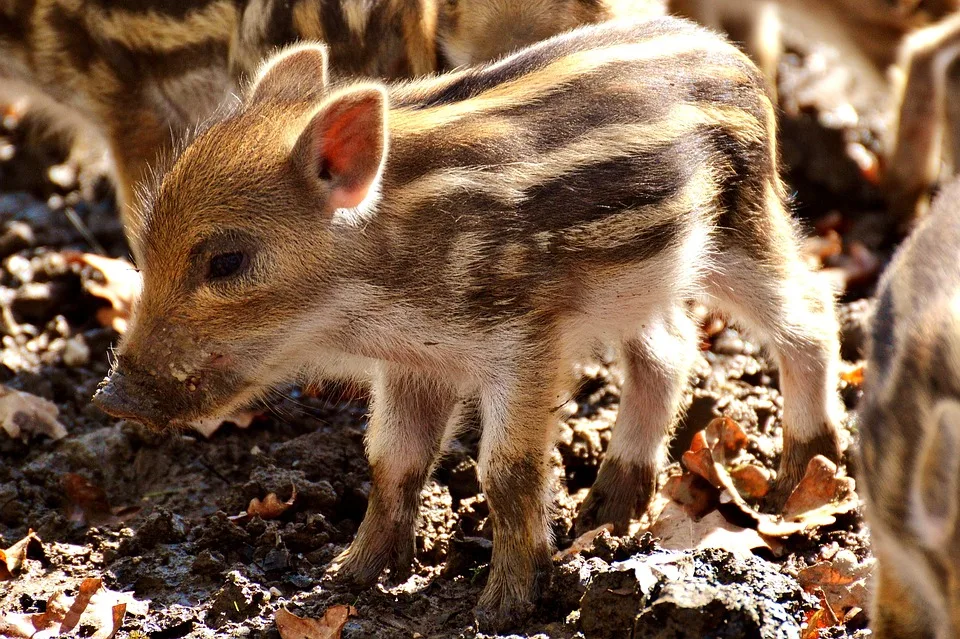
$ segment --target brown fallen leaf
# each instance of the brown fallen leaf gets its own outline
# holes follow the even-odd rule
[[[784,519],[790,519],[795,518],[801,514],[821,508],[826,505],[842,501],[846,496],[853,492],[854,480],[848,477],[837,477],[837,465],[823,456],[816,456],[809,462],[804,476],[788,498],[784,506]]]
[[[281,639],[340,639],[342,630],[349,617],[356,616],[357,610],[351,605],[335,605],[326,609],[321,619],[303,618],[297,616],[283,608],[278,609],[275,615],[275,621]]]
[[[6,550],[0,550],[0,581],[11,580],[20,573],[24,560],[28,558],[40,559],[44,557],[42,542],[31,529],[26,537],[17,542]]]
[[[67,498],[67,517],[70,521],[92,525],[118,523],[124,521],[139,512],[140,508],[136,506],[115,508],[110,505],[105,492],[101,487],[94,484],[81,475],[73,473],[67,473],[62,477],[62,482]]]
[[[863,385],[865,370],[865,361],[861,361],[850,367],[845,367],[840,374],[841,379],[848,384],[855,387],[859,387]]]
[[[829,610],[825,608],[819,608],[806,615],[803,629],[801,633],[801,639],[820,639],[821,635],[821,630],[827,629],[837,625],[831,618]]]
[[[821,593],[832,609],[845,616],[849,611],[865,608],[869,598],[869,585],[876,560],[870,559],[860,562],[850,550],[841,550],[830,561],[822,561],[800,570],[798,574],[798,582],[805,591],[815,593]]]
[[[661,493],[683,507],[686,512],[694,519],[700,519],[719,505],[719,490],[699,475],[686,471],[679,475],[671,476],[665,483]]]
[[[752,464],[745,464],[731,470],[730,474],[734,484],[739,493],[749,500],[758,500],[762,498],[769,492],[770,486],[770,476],[768,471],[763,467]]]
[[[731,458],[745,448],[749,441],[746,434],[737,422],[727,416],[712,419],[705,429],[705,442],[716,458],[718,452],[723,452],[725,458]]]
[[[26,441],[31,434],[44,434],[56,441],[67,436],[67,431],[63,424],[58,421],[59,410],[55,403],[29,393],[12,389],[0,383],[0,426],[11,438],[19,438]]]
[[[203,435],[206,439],[210,439],[217,430],[225,423],[232,423],[242,429],[248,428],[259,413],[247,410],[242,410],[222,419],[206,419],[196,420],[188,424],[191,428]]]
[[[141,291],[142,279],[136,268],[128,260],[111,258],[94,254],[71,251],[65,251],[63,255],[68,264],[72,264],[89,267],[100,274],[100,279],[94,277],[90,270],[81,268],[80,274],[83,287],[89,294],[107,301],[111,306],[97,310],[96,316],[101,325],[111,327],[119,333],[125,332],[134,301]]]
[[[806,474],[788,499],[782,515],[760,513],[747,500],[745,495],[753,496],[752,490],[763,490],[762,486],[746,485],[750,491],[741,493],[731,473],[738,469],[729,470],[724,462],[730,449],[723,442],[734,442],[737,446],[741,440],[735,435],[724,437],[722,425],[716,427],[709,439],[703,430],[693,437],[690,449],[681,456],[682,465],[720,490],[719,500],[721,504],[730,503],[752,520],[758,533],[770,537],[784,537],[834,523],[838,514],[849,512],[860,504],[853,478],[837,475],[837,466],[822,456],[815,457],[808,466]],[[740,471],[748,476],[754,471]],[[680,488],[674,484],[671,489]]]
[[[57,591],[47,601],[45,612],[36,614],[10,613],[0,617],[0,636],[12,638],[50,639],[71,631],[80,626],[93,629],[92,639],[112,639],[120,629],[124,616],[128,611],[140,615],[146,614],[149,602],[137,601],[131,593],[115,592],[104,588],[100,578],[88,578],[79,583],[77,597],[67,596],[64,591]]]
[[[604,532],[612,535],[614,528],[613,524],[607,523],[595,529],[586,532],[577,537],[573,542],[570,547],[555,553],[553,557],[554,560],[562,560],[580,553],[591,546],[596,538]]]
[[[292,485],[292,493],[290,498],[286,502],[281,502],[276,493],[269,493],[262,501],[257,498],[253,498],[250,502],[246,511],[238,515],[227,518],[234,521],[244,519],[248,519],[257,516],[265,520],[278,518],[293,505],[297,495],[296,487]]]
[[[706,442],[704,432],[700,431],[694,435],[689,450],[683,453],[681,460],[684,466],[690,471],[698,475],[716,487],[722,488],[722,484],[717,472],[717,465],[714,459],[713,454]]]
[[[751,555],[754,548],[766,548],[777,554],[782,549],[779,543],[765,538],[755,530],[734,525],[727,521],[719,511],[713,511],[699,520],[694,520],[679,504],[671,503],[665,507],[649,530],[653,536],[660,539],[660,545],[667,550],[682,550],[700,548],[722,548],[741,556]]]

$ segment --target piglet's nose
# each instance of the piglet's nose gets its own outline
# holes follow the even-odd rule
[[[160,401],[151,394],[142,384],[138,384],[130,375],[118,369],[113,372],[99,388],[93,398],[93,403],[107,414],[119,418],[133,420],[158,429],[164,428],[167,423]]]

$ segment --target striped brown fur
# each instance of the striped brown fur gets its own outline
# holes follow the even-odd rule
[[[125,214],[158,157],[171,152],[171,143],[210,116],[259,65],[263,57],[277,48],[298,41],[321,41],[329,47],[331,68],[336,76],[400,79],[426,75],[455,64],[482,62],[573,27],[616,17],[663,13],[650,8],[661,0],[245,0],[188,0],[181,2],[143,0],[114,2],[75,0],[0,0],[0,100],[28,94],[36,107],[49,112],[51,122],[82,137],[86,146],[108,148],[113,161],[121,211],[128,229],[133,221]],[[443,56],[437,41],[449,52],[461,52],[455,56]],[[438,19],[448,27],[438,34]]]
[[[158,156],[171,152],[171,143],[211,116],[223,101],[238,90],[238,81],[253,72],[267,53],[297,40],[322,39],[329,45],[334,72],[393,79],[433,73],[437,67],[434,0],[294,0],[192,0],[173,2],[157,0],[127,0],[113,3],[99,0],[0,0],[0,100],[28,95],[34,106],[51,113],[50,121],[83,136],[85,143],[108,148],[113,160],[121,210],[127,228],[132,222],[126,214]]]
[[[569,369],[600,340],[622,343],[627,378],[615,435],[582,521],[614,523],[619,531],[646,508],[696,349],[696,333],[684,303],[697,298],[733,315],[769,344],[781,367],[786,431],[777,495],[781,499],[798,481],[811,454],[824,450],[838,460],[837,331],[832,299],[801,262],[777,167],[774,112],[757,67],[735,47],[686,21],[665,18],[644,23],[617,22],[571,31],[497,62],[405,84],[341,84],[291,100],[286,86],[301,86],[307,72],[323,84],[322,48],[290,48],[269,62],[241,106],[194,139],[166,170],[145,210],[142,225],[144,292],[118,352],[117,367],[95,400],[107,411],[161,427],[231,409],[296,376],[355,376],[374,379],[368,450],[377,498],[339,569],[339,576],[368,585],[393,558],[409,556],[411,482],[422,484],[453,427],[458,397],[480,397],[480,474],[491,508],[495,532],[492,570],[480,604],[481,622],[502,628],[526,613],[549,577],[548,459],[556,426],[556,409],[569,395]]]
[[[930,214],[902,247],[881,280],[872,325],[867,374],[857,422],[860,435],[861,486],[866,490],[868,520],[879,570],[871,618],[875,636],[879,639],[926,637],[944,639],[960,636],[960,259],[960,181],[954,180],[935,200]]]
[[[662,16],[666,13],[665,0],[439,0],[438,39],[440,49],[448,64],[456,66],[491,60],[539,41],[580,26],[616,19],[642,19]]]

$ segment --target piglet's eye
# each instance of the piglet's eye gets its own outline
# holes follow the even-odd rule
[[[221,253],[212,257],[209,262],[207,278],[211,280],[221,279],[229,277],[238,273],[247,263],[247,257],[244,252],[236,251],[238,252]]]

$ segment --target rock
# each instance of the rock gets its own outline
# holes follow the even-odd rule
[[[776,565],[756,557],[738,558],[724,549],[704,549],[693,552],[689,551],[658,552],[636,555],[625,561],[608,564],[596,560],[581,602],[581,627],[587,639],[628,636],[663,639],[699,639],[706,637],[721,639],[799,639],[801,629],[798,621],[805,611],[816,606],[816,599],[803,591],[795,580],[780,573]]]
[[[30,226],[24,222],[15,220],[4,224],[0,233],[0,259],[24,249],[34,246],[36,242],[35,234]]]
[[[226,582],[222,588],[214,594],[211,606],[206,615],[204,622],[208,627],[218,629],[231,622],[240,622],[260,614],[261,609],[267,598],[264,592],[258,584],[251,582],[238,571],[231,571],[226,578]]]
[[[221,577],[226,568],[226,562],[224,557],[221,553],[209,549],[200,551],[191,566],[191,572],[198,575],[219,578]]]

